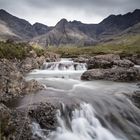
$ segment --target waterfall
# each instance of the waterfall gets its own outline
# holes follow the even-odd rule
[[[61,71],[67,70],[71,71],[72,70],[76,71],[81,70],[86,70],[87,68],[85,63],[78,63],[68,60],[67,61],[64,59],[63,59],[59,62],[52,62],[44,63],[43,68],[43,69],[48,70],[63,70]]]
[[[33,127],[34,134],[38,135],[42,140],[123,140],[121,139],[116,137],[108,130],[102,126],[99,120],[95,117],[95,113],[96,113],[93,107],[89,104],[84,103],[82,104],[81,104],[79,109],[74,109],[76,110],[72,111],[72,115],[67,118],[66,118],[62,115],[61,111],[58,111],[57,117],[59,125],[59,126],[56,130],[56,131],[50,133],[49,136],[46,137],[42,130],[41,132],[40,129],[40,128],[37,124],[36,127]],[[65,121],[68,119],[70,121]]]

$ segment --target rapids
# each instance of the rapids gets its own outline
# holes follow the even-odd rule
[[[43,84],[46,88],[45,90],[38,93],[39,94],[28,95],[23,98],[14,101],[13,107],[20,108],[28,106],[30,97],[33,98],[33,103],[41,102],[46,101],[50,102],[54,104],[59,104],[62,109],[58,110],[57,117],[59,125],[55,131],[50,132],[49,136],[45,135],[45,130],[40,128],[39,123],[33,122],[32,126],[33,136],[38,136],[42,140],[140,140],[140,110],[131,102],[127,96],[128,94],[132,94],[134,91],[139,90],[136,83],[126,83],[106,81],[100,80],[88,81],[88,82],[80,80],[80,76],[86,69],[86,64],[82,63],[76,63],[68,59],[63,59],[59,62],[55,62],[45,63],[41,70],[34,70],[26,76],[26,80],[36,79]],[[75,104],[75,108],[71,107]]]

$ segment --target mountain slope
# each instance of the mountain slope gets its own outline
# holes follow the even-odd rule
[[[19,36],[23,41],[28,40],[29,40],[34,37],[39,35],[44,34],[48,32],[50,30],[48,26],[38,23],[37,23],[33,25],[32,25],[27,21],[23,19],[21,19],[12,15],[5,11],[6,10],[1,9],[0,12],[0,20],[4,23],[6,24],[7,28],[9,28],[11,31],[15,36]]]
[[[16,40],[20,40],[21,38],[14,33],[7,25],[6,23],[0,20],[0,40],[4,40],[3,41],[7,39],[7,38]]]

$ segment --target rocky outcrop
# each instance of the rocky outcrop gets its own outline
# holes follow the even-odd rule
[[[133,67],[134,65],[134,63],[129,60],[125,59],[120,59],[120,56],[119,55],[111,54],[107,54],[105,55],[99,55],[89,58],[87,62],[88,69],[92,69],[101,68],[106,69],[111,68],[115,66],[129,68],[129,67]]]
[[[33,122],[37,122],[41,127],[42,129],[45,128],[46,132],[45,134],[48,135],[47,130],[48,132],[57,127],[56,112],[56,111],[55,107],[48,103],[40,103],[38,104],[31,105],[26,108],[25,108],[18,110],[11,110],[4,105],[5,104],[0,104],[0,112],[1,126],[1,130],[0,134],[2,139],[19,140],[38,140],[39,138],[35,136],[33,138],[33,133],[32,129],[33,125]]]
[[[43,89],[43,86],[41,85],[36,81],[35,80],[31,81],[25,81],[25,80],[22,74],[18,69],[15,64],[8,60],[4,59],[3,59],[1,60],[0,61],[0,101],[6,102],[7,101],[12,98],[20,96],[24,93],[29,94],[27,93],[35,92],[39,90]]]
[[[101,59],[99,59],[92,57],[94,58],[89,59],[89,61],[87,63],[88,69],[99,68],[104,68],[102,69],[111,68],[113,65],[113,63],[109,61]]]
[[[125,59],[121,60],[115,60],[113,61],[113,65],[126,68],[129,68],[134,66],[134,63],[129,60]]]
[[[45,57],[45,61],[48,62],[53,62],[60,61],[60,55],[55,53],[50,52],[46,52],[44,55]]]
[[[130,55],[128,56],[124,55],[121,57],[127,59],[131,61],[136,65],[140,65],[140,55],[139,54],[133,54],[135,55]]]
[[[97,80],[101,79],[105,80],[118,81],[126,82],[131,81],[135,81],[140,80],[140,74],[138,69],[133,67],[129,68],[115,67],[114,68],[108,69],[95,69],[89,70],[84,73],[83,74],[81,77],[82,80]]]

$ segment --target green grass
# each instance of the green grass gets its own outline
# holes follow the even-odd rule
[[[92,56],[100,54],[110,54],[108,53],[117,54],[121,54],[119,55],[123,54],[130,55],[136,54],[140,54],[140,47],[136,46],[117,46],[109,45],[107,46],[101,46],[85,47],[60,47],[56,48],[54,47],[48,48],[48,52],[49,51],[60,54],[62,58],[63,57],[76,57],[80,55],[87,55]]]
[[[0,58],[13,59],[23,59],[27,57],[30,57],[29,52],[33,50],[36,52],[37,56],[40,56],[44,54],[45,53],[45,49],[44,49],[37,47],[33,47],[26,43],[17,43],[6,41],[8,42],[0,42]]]

